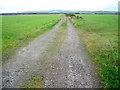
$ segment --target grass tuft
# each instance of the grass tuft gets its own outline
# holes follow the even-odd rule
[[[40,77],[32,77],[31,81],[24,87],[26,88],[43,88],[43,83]]]

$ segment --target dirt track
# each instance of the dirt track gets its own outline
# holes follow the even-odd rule
[[[73,26],[69,20],[67,20],[67,29],[64,33],[65,38],[62,43],[58,45],[55,47],[56,51],[51,51],[51,46],[55,43],[52,42],[58,42],[54,40],[54,39],[59,36],[57,32],[57,31],[59,27],[62,23],[64,19],[62,19],[53,29],[44,34],[33,41],[26,47],[25,47],[18,51],[17,52],[9,61],[8,63],[3,66],[3,87],[8,88],[17,88],[23,85],[23,80],[27,80],[27,78],[34,76],[43,76],[43,79],[44,87],[55,88],[66,88],[64,87],[71,88],[97,88],[101,87],[100,82],[95,72],[95,68],[93,63],[91,63],[90,59],[84,46],[80,40],[80,38],[78,37],[76,29]],[[53,50],[55,48],[53,47],[52,47]]]

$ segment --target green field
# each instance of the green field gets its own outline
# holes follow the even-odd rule
[[[77,16],[81,16],[82,18],[79,17],[79,19],[75,17],[71,18],[71,20],[74,25],[78,30],[79,35],[82,39],[88,50],[89,54],[94,62],[97,63],[97,70],[100,77],[102,81],[103,87],[106,88],[118,88],[119,83],[118,78],[118,67],[117,67],[119,63],[118,60],[118,16],[116,15],[94,15],[90,14],[92,15],[75,15]]]
[[[2,44],[2,56],[3,60],[7,59],[12,55],[14,54],[17,49],[23,46],[27,45],[28,42],[39,35],[47,31],[48,30],[49,30],[61,19],[62,15],[11,15],[7,16],[2,16],[2,41],[3,39]]]

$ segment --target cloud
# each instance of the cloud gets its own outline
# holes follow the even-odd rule
[[[118,0],[1,0],[0,3],[0,8],[5,8],[3,9],[2,10],[4,11],[6,8],[6,12],[7,10],[10,11],[20,11],[35,10],[53,10],[57,9],[66,10],[117,10],[118,4]]]

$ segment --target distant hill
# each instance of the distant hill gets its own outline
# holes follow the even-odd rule
[[[74,13],[81,14],[116,14],[119,12],[115,11],[87,11],[73,10],[42,10],[40,11],[24,11],[13,13],[2,13],[0,14],[6,15],[10,14],[10,15],[14,14],[12,15],[17,14],[58,14],[71,13],[76,14]]]
[[[27,11],[22,13],[119,13],[116,11],[86,11],[72,10],[47,10],[43,11]]]

